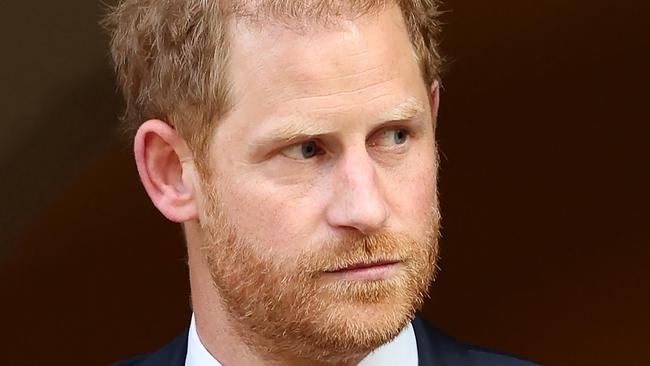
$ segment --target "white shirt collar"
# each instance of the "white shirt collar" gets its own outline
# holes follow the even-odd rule
[[[412,366],[418,366],[418,360],[417,346],[415,334],[411,323],[408,324],[397,337],[390,342],[383,345],[372,352],[361,361],[357,366],[391,366],[395,365]],[[202,343],[197,333],[194,314],[192,316],[188,339],[188,345],[185,366],[223,366],[208,351]]]
[[[192,314],[188,337],[188,345],[185,363],[185,366],[222,366],[208,351],[202,343],[198,335],[194,314]]]

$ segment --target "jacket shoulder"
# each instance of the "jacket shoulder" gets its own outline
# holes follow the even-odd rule
[[[111,366],[158,366],[162,365],[177,366],[184,366],[187,352],[188,328],[172,341],[164,347],[153,353],[146,355],[136,357],[112,364]]]
[[[541,364],[515,356],[490,350],[486,350],[479,347],[471,346],[472,347],[469,351],[477,366],[541,366]]]
[[[412,323],[416,336],[420,365],[479,366],[540,366],[540,364],[511,355],[486,349],[458,341],[432,325],[419,316],[416,316]]]

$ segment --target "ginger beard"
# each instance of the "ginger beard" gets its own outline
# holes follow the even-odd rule
[[[438,253],[439,215],[437,199],[433,197],[423,237],[418,241],[405,234],[382,232],[368,236],[360,234],[329,242],[305,245],[306,249],[290,257],[275,250],[249,233],[239,231],[228,215],[228,209],[220,205],[220,193],[214,180],[205,179],[203,186],[206,202],[201,225],[205,239],[203,250],[214,285],[220,296],[233,326],[238,335],[249,347],[280,359],[288,357],[331,364],[338,364],[361,357],[397,336],[419,309],[435,276]],[[395,275],[386,279],[369,281],[333,280],[324,272],[343,268],[359,262],[374,262],[380,260],[402,260]]]

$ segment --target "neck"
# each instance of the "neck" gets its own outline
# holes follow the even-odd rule
[[[365,355],[353,358],[344,362],[327,362],[301,359],[293,355],[284,355],[266,354],[261,350],[249,346],[242,338],[237,330],[242,328],[228,313],[224,304],[213,284],[208,265],[200,249],[202,245],[203,240],[197,223],[186,223],[185,231],[187,240],[192,304],[195,317],[197,332],[202,343],[209,353],[223,365],[240,365],[263,366],[288,365],[292,366],[313,365],[324,365],[353,366],[359,363]]]

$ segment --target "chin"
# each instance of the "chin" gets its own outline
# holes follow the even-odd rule
[[[322,313],[322,321],[314,330],[314,335],[322,349],[335,350],[341,354],[358,355],[363,355],[394,339],[414,316],[415,311],[412,305],[404,301],[395,301],[393,302],[371,303],[348,303],[332,304],[332,308]]]
[[[359,361],[369,353],[392,340],[397,336],[410,320],[408,316],[403,315],[397,316],[387,314],[380,311],[365,310],[350,308],[338,310],[336,315],[340,319],[334,324],[327,322],[313,333],[310,344],[306,349],[311,349],[308,353],[311,359],[320,361],[324,364],[340,365],[353,361]]]

